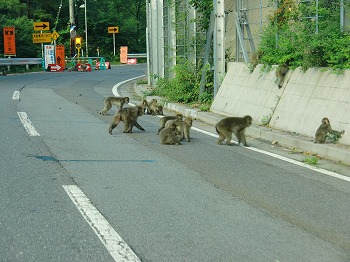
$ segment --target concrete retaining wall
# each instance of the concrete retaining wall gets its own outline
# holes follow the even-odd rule
[[[344,74],[336,75],[330,71],[326,71],[319,69],[310,69],[305,72],[298,69],[293,71],[289,71],[281,89],[278,89],[276,82],[275,70],[272,70],[268,73],[261,73],[261,67],[259,66],[251,73],[246,64],[233,62],[228,64],[228,71],[211,107],[212,112],[226,116],[238,116],[251,115],[256,123],[260,124],[267,119],[271,117],[270,124],[271,127],[286,131],[299,133],[313,138],[316,130],[320,124],[322,118],[327,117],[330,119],[333,129],[342,130],[346,131],[339,143],[350,145],[350,70],[345,71]]]

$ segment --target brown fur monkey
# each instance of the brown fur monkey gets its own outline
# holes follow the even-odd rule
[[[139,129],[145,132],[144,128],[137,123],[137,118],[142,115],[144,114],[144,108],[141,106],[134,106],[136,107],[121,108],[113,117],[112,123],[111,124],[109,128],[109,134],[112,134],[112,130],[118,125],[120,121],[124,122],[124,128],[123,133],[132,133],[132,129],[134,125],[135,126]]]
[[[144,109],[144,114],[146,111],[147,109],[148,111],[149,105],[147,101],[148,100],[142,99],[141,102],[140,106]]]
[[[158,103],[157,99],[152,99],[150,103],[148,103],[148,113],[152,115],[163,115],[163,106],[159,104]]]
[[[169,128],[171,125],[175,125],[176,127],[175,131],[176,135],[179,135],[179,137],[182,133],[182,120],[176,119],[171,119],[173,120],[168,120],[165,124],[165,128]]]
[[[7,76],[7,72],[5,68],[3,68],[1,69],[2,73],[2,76]]]
[[[182,122],[181,139],[181,140],[185,138],[187,142],[190,142],[190,130],[192,126],[193,121],[192,117],[186,117]]]
[[[215,127],[218,134],[219,134],[219,139],[218,137],[217,143],[221,145],[222,141],[226,140],[226,144],[229,145],[233,145],[231,142],[232,137],[232,133],[234,133],[238,140],[238,145],[242,142],[244,146],[248,147],[245,136],[245,129],[250,126],[251,126],[252,122],[252,117],[248,115],[247,115],[243,117],[227,117],[221,120],[217,123]]]
[[[289,70],[289,67],[287,65],[283,64],[284,65],[279,65],[277,68],[275,73],[276,77],[276,81],[278,85],[278,88],[281,88],[286,75]]]
[[[104,99],[104,107],[102,111],[99,113],[105,115],[112,107],[112,105],[118,106],[120,110],[122,108],[124,104],[128,104],[129,102],[129,97],[108,97]]]
[[[342,131],[333,130],[331,127],[329,119],[327,117],[323,117],[321,121],[321,124],[317,130],[315,134],[315,143],[324,143],[327,137],[327,135],[328,133],[333,134],[340,137],[345,132],[344,130]]]
[[[160,142],[161,144],[174,145],[181,145],[181,143],[177,137],[176,134],[176,125],[173,123],[169,125],[171,126],[165,128],[160,131],[159,136]]]
[[[183,115],[179,113],[174,116],[165,116],[161,118],[160,119],[160,128],[159,128],[157,133],[159,136],[160,131],[164,128],[167,121],[176,119],[181,120],[182,120],[183,116]]]
[[[250,72],[253,72],[257,65],[259,64],[261,56],[262,56],[262,52],[261,51],[257,51],[253,53],[252,53],[250,57],[250,62],[249,64]]]

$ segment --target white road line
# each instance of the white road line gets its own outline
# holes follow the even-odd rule
[[[19,100],[20,96],[20,92],[18,91],[14,91],[12,98],[14,100]]]
[[[17,112],[18,115],[24,127],[29,135],[30,136],[40,136],[39,132],[35,129],[32,123],[29,119],[26,113],[24,112]]]
[[[146,75],[142,75],[137,77],[131,78],[130,79],[120,82],[113,86],[112,91],[112,92],[115,96],[119,97],[121,95],[118,92],[118,87],[124,84],[133,80],[135,80],[139,78],[143,77]],[[135,105],[131,103],[130,103],[129,104],[133,106]]]
[[[345,176],[337,173],[320,168],[309,165],[296,160],[291,159],[277,154],[266,151],[256,148],[249,146],[251,147],[243,147],[246,149],[261,153],[281,160],[300,166],[320,173],[336,178],[341,179],[345,181],[350,182],[350,177]],[[192,127],[192,129],[210,136],[214,137],[218,137],[218,135],[212,133],[195,127]],[[236,141],[232,141],[237,144],[238,142]]]
[[[97,209],[93,205],[86,195],[82,192],[78,186],[74,185],[63,185],[63,187],[84,218],[95,232],[107,249],[114,259],[115,261],[122,262],[139,262],[141,261],[121,237],[114,229]]]

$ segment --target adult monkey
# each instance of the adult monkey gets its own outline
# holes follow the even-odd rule
[[[289,70],[289,67],[287,65],[283,64],[278,66],[275,73],[276,77],[276,81],[278,85],[279,90],[282,86],[286,75]]]
[[[175,125],[176,126],[175,133],[177,135],[181,136],[182,134],[182,127],[183,123],[182,120],[178,119],[170,119],[172,120],[168,120],[165,124],[165,128],[169,128],[171,125]]]
[[[249,147],[249,146],[246,141],[245,134],[245,129],[250,126],[251,126],[252,122],[252,117],[249,115],[247,115],[243,117],[227,117],[222,119],[217,123],[215,127],[218,134],[219,134],[219,139],[218,137],[217,143],[221,145],[222,141],[226,140],[226,144],[229,145],[234,145],[231,142],[232,137],[232,133],[234,133],[238,140],[238,145],[242,142],[245,147]]]
[[[135,126],[139,129],[143,131],[145,131],[143,127],[139,124],[137,122],[137,118],[142,115],[144,114],[144,108],[140,105],[133,107],[121,108],[113,117],[112,122],[109,128],[109,134],[112,135],[112,130],[118,125],[120,121],[124,122],[124,128],[123,133],[132,133],[132,129],[134,125]]]
[[[161,144],[174,145],[181,145],[181,143],[177,137],[176,134],[176,125],[173,123],[169,125],[171,126],[165,128],[160,131],[159,135],[159,139]]]
[[[327,137],[327,135],[328,133],[333,134],[339,137],[346,131],[342,130],[342,131],[333,130],[331,127],[329,119],[327,117],[323,117],[321,121],[321,124],[317,130],[315,134],[315,143],[324,143]]]
[[[158,103],[157,99],[152,99],[148,105],[148,113],[152,115],[163,115],[163,106],[159,104]]]
[[[112,105],[118,106],[120,110],[122,108],[124,104],[128,104],[129,102],[129,97],[108,97],[104,99],[104,107],[102,111],[99,113],[105,115],[107,112],[108,111],[111,109]]]
[[[159,128],[157,133],[159,136],[160,131],[164,128],[167,121],[176,119],[181,120],[182,120],[183,116],[182,114],[178,113],[174,116],[165,116],[161,118],[160,119],[160,128]]]
[[[190,130],[192,126],[193,121],[192,117],[186,117],[182,122],[181,139],[181,140],[185,138],[187,142],[190,142]]]

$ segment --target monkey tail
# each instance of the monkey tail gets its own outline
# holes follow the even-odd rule
[[[216,131],[218,134],[221,134],[218,129],[216,125],[215,127]]]

